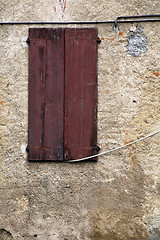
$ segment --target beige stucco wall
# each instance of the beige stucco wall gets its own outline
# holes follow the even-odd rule
[[[154,136],[129,147],[104,156],[100,157],[97,163],[92,162],[72,164],[66,163],[32,163],[27,161],[26,149],[27,143],[28,93],[28,47],[25,41],[28,36],[28,26],[12,25],[0,25],[0,57],[1,61],[0,72],[0,239],[31,240],[29,239],[50,240],[159,240],[160,238],[160,133]],[[112,24],[97,25],[99,36],[102,40],[98,48],[98,140],[102,152],[119,146],[136,139],[147,135],[160,129],[160,56],[159,52],[160,46],[160,22],[138,24],[143,31],[140,35],[147,37],[147,51],[136,57],[127,53],[127,38],[131,33],[135,34],[137,24],[120,24],[119,32],[115,33]],[[60,0],[27,1],[17,0],[0,0],[0,21],[50,21],[85,20],[113,20],[120,15],[156,14],[160,12],[160,0],[131,1],[117,0],[92,0],[88,1]],[[68,25],[68,27],[79,27],[79,25]],[[59,27],[57,24],[52,27]]]

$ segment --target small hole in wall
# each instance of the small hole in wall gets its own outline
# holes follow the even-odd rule
[[[33,237],[37,237],[39,235],[35,234],[34,233]]]
[[[133,100],[133,103],[136,103],[136,100]]]

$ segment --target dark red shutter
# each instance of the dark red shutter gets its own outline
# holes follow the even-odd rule
[[[97,33],[96,29],[37,29],[30,29],[29,34],[30,45],[29,48],[29,129],[28,160],[64,160],[82,158],[96,153],[97,145]]]
[[[64,109],[64,29],[40,29],[30,29],[29,34],[30,45],[29,48],[29,129],[28,160],[63,160],[63,141],[64,115],[63,117]]]
[[[65,145],[64,154],[65,160],[70,159],[74,159],[86,157],[96,153],[97,139],[97,33],[96,29],[65,29],[65,122],[64,137]]]

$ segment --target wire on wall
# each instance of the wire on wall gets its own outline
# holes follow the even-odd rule
[[[146,136],[137,140],[131,142],[125,145],[109,150],[99,154],[94,155],[79,159],[73,160],[69,160],[64,162],[75,163],[73,162],[78,162],[91,159],[92,158],[93,158],[104,155],[110,153],[114,151],[116,151],[131,145],[146,139],[153,136],[154,135],[159,133],[160,131],[159,129],[158,131],[157,131]]]
[[[114,30],[117,30],[118,28],[118,23],[125,23],[142,22],[151,22],[160,21],[160,14],[153,14],[151,15],[143,15],[125,16],[119,16],[114,20],[95,21],[64,21],[56,22],[58,21],[37,22],[38,21],[34,22],[26,21],[20,22],[16,22],[12,21],[8,22],[0,22],[0,25],[42,25],[46,24],[53,25],[58,24],[62,25],[71,24],[102,24],[113,23],[114,25]]]

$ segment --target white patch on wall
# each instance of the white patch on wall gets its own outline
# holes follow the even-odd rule
[[[22,144],[20,148],[21,148],[21,152],[24,154],[26,154],[26,146],[27,148],[26,144]]]
[[[28,46],[27,42],[25,41],[27,41],[27,37],[23,37],[21,38],[22,46],[25,48],[29,47]]]

